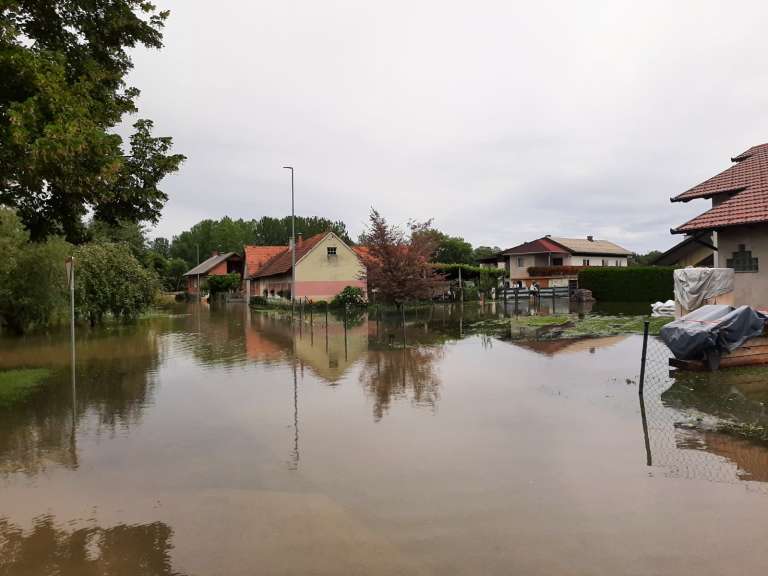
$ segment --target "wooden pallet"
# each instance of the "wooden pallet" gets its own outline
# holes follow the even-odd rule
[[[669,365],[676,368],[695,371],[710,371],[713,369],[743,366],[764,365],[768,365],[768,337],[763,336],[747,340],[745,344],[730,353],[722,355],[719,360],[719,366],[711,366],[706,361],[700,360],[681,360],[670,357]]]

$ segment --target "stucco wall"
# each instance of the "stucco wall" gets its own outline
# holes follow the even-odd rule
[[[361,278],[366,270],[355,253],[342,241],[332,233],[319,243],[297,263],[296,272],[296,296],[300,298],[307,297],[313,300],[330,300],[347,286],[353,286],[365,289],[365,281]],[[336,257],[329,257],[327,251],[328,247],[336,247]]]
[[[551,266],[551,259],[545,255],[525,255],[517,256],[513,255],[508,257],[510,258],[510,278],[514,280],[524,280],[529,278],[527,268],[535,266]],[[570,255],[564,255],[560,256],[552,256],[552,258],[562,257],[564,266],[583,266],[586,259],[589,266],[602,266],[604,259],[609,267],[621,266],[625,268],[628,264],[628,260],[626,256],[592,256]],[[523,266],[518,266],[518,258],[521,258]]]
[[[745,227],[726,228],[718,232],[719,265],[725,268],[727,259],[732,258],[733,252],[738,251],[740,244],[744,244],[746,249],[752,251],[752,256],[759,259],[758,264],[759,272],[736,272],[734,283],[734,300],[736,305],[747,305],[764,308],[768,308],[768,226],[764,225],[749,228]]]

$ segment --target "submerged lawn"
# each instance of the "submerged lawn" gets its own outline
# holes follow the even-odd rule
[[[7,407],[17,402],[22,401],[29,397],[34,391],[50,373],[50,370],[39,368],[37,369],[17,369],[5,371],[0,371],[0,407]]]
[[[535,337],[546,339],[600,337],[643,332],[643,324],[646,319],[650,319],[649,334],[658,335],[662,327],[674,319],[667,317],[623,316],[587,316],[580,318],[576,315],[563,314],[552,316],[522,316],[514,318],[492,319],[483,320],[472,324],[471,330],[482,333],[510,334],[517,338]]]

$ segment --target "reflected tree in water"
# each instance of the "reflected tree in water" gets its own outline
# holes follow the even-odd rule
[[[435,363],[443,357],[443,348],[431,347],[405,347],[401,349],[375,350],[369,351],[360,374],[360,380],[374,400],[373,415],[378,422],[388,410],[393,400],[400,398],[409,398],[417,405],[434,407],[439,399],[439,388],[440,382]]]
[[[77,382],[76,406],[73,411],[72,385],[67,363],[67,342],[50,345],[50,354],[38,350],[40,365],[54,366],[53,376],[24,401],[0,409],[0,475],[21,472],[32,476],[44,471],[49,465],[77,468],[76,429],[86,427],[93,436],[112,435],[119,429],[129,428],[139,423],[146,407],[152,400],[156,386],[155,373],[160,361],[161,341],[156,331],[133,327],[116,330],[114,334],[87,337],[78,343]]]
[[[120,525],[110,528],[91,527],[68,531],[57,526],[52,516],[44,516],[36,520],[31,531],[27,533],[16,525],[0,518],[0,576],[44,576],[49,575],[72,576],[114,576],[121,575],[182,576],[179,572],[173,571],[170,557],[173,530],[163,523],[157,522],[144,525]]]

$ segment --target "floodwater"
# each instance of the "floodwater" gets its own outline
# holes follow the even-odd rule
[[[52,377],[28,400],[0,410],[0,575],[178,575],[331,574],[717,575],[763,573],[768,567],[763,538],[768,527],[768,449],[722,432],[685,425],[716,417],[762,418],[768,387],[762,374],[727,383],[675,380],[664,373],[660,349],[653,344],[643,406],[637,388],[641,337],[632,335],[576,341],[512,341],[471,333],[472,321],[500,311],[439,306],[408,316],[405,330],[392,319],[350,318],[347,325],[321,314],[295,322],[230,305],[218,309],[195,303],[133,325],[81,331],[73,387],[67,334],[0,340],[0,369],[48,366]]]

